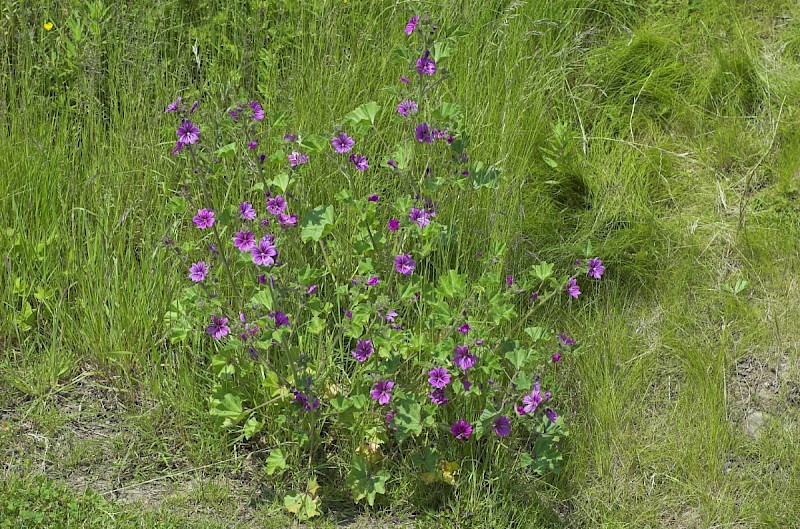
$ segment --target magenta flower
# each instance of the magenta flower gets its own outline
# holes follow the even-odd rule
[[[564,345],[568,346],[575,345],[576,341],[565,334],[563,333],[558,333],[558,338]]]
[[[206,332],[212,336],[213,338],[218,340],[227,335],[229,331],[229,328],[227,324],[228,319],[224,317],[211,316],[212,323],[207,327]]]
[[[350,157],[351,162],[353,163],[358,171],[365,171],[369,167],[367,159],[365,156],[357,154],[351,154]]]
[[[278,215],[278,219],[280,223],[285,226],[293,226],[297,224],[297,215],[291,215],[282,213]]]
[[[295,142],[297,139],[297,135],[290,133],[286,133],[284,136],[284,140],[290,143]]]
[[[309,158],[308,155],[302,154],[298,152],[293,152],[286,157],[293,168],[294,167],[307,163]]]
[[[312,284],[307,291],[306,295],[309,296],[316,292],[316,291],[318,287],[316,284]]]
[[[340,154],[348,152],[351,150],[355,143],[354,140],[345,133],[341,133],[332,139],[331,142],[333,148],[336,153]]]
[[[210,227],[214,225],[215,220],[214,216],[214,212],[208,209],[201,209],[197,211],[197,215],[193,217],[193,223],[200,229],[205,229]]]
[[[511,423],[510,419],[506,416],[499,416],[494,422],[492,427],[496,434],[501,437],[506,437],[510,434],[511,428]]]
[[[398,315],[398,314],[394,309],[390,309],[385,316],[385,320],[390,323],[394,323],[395,319]]]
[[[555,411],[549,408],[545,409],[545,414],[551,422],[551,423],[555,423],[557,419],[558,415]]]
[[[389,403],[392,396],[391,392],[395,384],[392,380],[379,380],[374,386],[370,393],[373,400],[377,400],[380,405],[385,405]]]
[[[471,434],[473,430],[473,426],[464,419],[460,419],[452,425],[451,430],[451,434],[455,436],[456,439],[461,440],[467,440]]]
[[[419,20],[419,15],[413,15],[408,21],[404,31],[406,35],[410,36],[416,28]]]
[[[466,334],[468,333],[470,329],[470,325],[468,323],[464,323],[463,325],[459,327],[459,332]]]
[[[399,220],[395,219],[390,219],[387,226],[388,230],[393,231],[397,231],[399,228],[399,224],[400,226]]]
[[[606,268],[602,263],[602,261],[598,258],[594,258],[589,260],[588,265],[588,269],[587,274],[595,279],[600,279],[602,276]]]
[[[387,426],[391,427],[391,423],[394,417],[397,412],[397,410],[393,410],[393,411],[387,413],[385,418]],[[393,427],[392,430],[397,430],[397,427]]]
[[[447,404],[448,400],[446,396],[444,388],[436,388],[431,391],[428,396],[433,404],[438,405],[443,405]]]
[[[262,107],[258,101],[251,101],[250,106],[253,111],[253,116],[252,116],[255,121],[260,121],[264,119],[265,115],[264,111]]]
[[[394,260],[395,267],[396,271],[404,275],[410,275],[415,268],[415,262],[410,255],[406,254],[402,254],[397,256]]]
[[[253,257],[253,262],[259,266],[268,266],[274,264],[275,260],[274,259],[278,253],[275,247],[269,239],[263,238],[257,244],[250,249],[250,252]]]
[[[534,384],[534,388],[530,395],[525,396],[522,401],[523,405],[522,410],[523,414],[531,413],[535,411],[538,405],[542,402],[543,398],[540,392],[540,386],[538,382]]]
[[[374,352],[374,348],[372,345],[371,340],[360,340],[357,344],[355,349],[351,353],[359,362],[363,362],[367,360]]]
[[[177,155],[183,149],[184,145],[181,141],[177,140],[175,146],[172,151],[172,155]]]
[[[372,276],[374,277],[370,277],[366,282],[366,285],[370,286],[374,286],[379,284],[380,282],[379,278],[376,276]]]
[[[508,275],[506,281],[506,286],[508,287],[512,286],[513,282],[513,275]]]
[[[571,297],[577,299],[580,294],[580,290],[577,284],[577,280],[573,277],[569,278],[569,283],[563,286],[564,290],[566,290]]]
[[[368,201],[371,202],[378,202],[380,197],[376,194],[368,197]]]
[[[181,97],[177,97],[176,101],[170,103],[165,111],[165,113],[171,113],[177,111],[180,105],[181,101]]]
[[[562,357],[560,353],[556,353],[552,355],[551,359],[553,363],[556,363],[560,361]]]
[[[430,129],[427,123],[423,122],[415,128],[415,136],[418,142],[431,143],[433,140]]]
[[[200,129],[190,121],[187,120],[182,123],[175,132],[178,137],[178,141],[185,145],[195,144],[199,139],[200,133]]]
[[[189,278],[195,282],[199,282],[204,280],[207,274],[208,270],[204,261],[199,261],[201,262],[193,263],[190,267],[190,271]]]
[[[249,252],[256,245],[255,240],[255,235],[250,231],[243,231],[243,230],[236,233],[233,239],[233,245],[241,251]]]
[[[419,74],[424,75],[432,75],[436,73],[437,68],[436,64],[434,60],[430,58],[430,52],[426,51],[424,55],[417,60],[416,65],[417,70]]]
[[[443,388],[450,383],[451,379],[450,375],[445,367],[435,367],[428,372],[429,376],[428,382],[435,388]]]
[[[240,214],[243,220],[254,220],[256,216],[256,211],[250,203],[246,202],[242,202],[239,206]]]
[[[290,326],[290,321],[287,315],[280,311],[276,311],[274,315],[270,315],[274,320],[276,330],[282,326]]]
[[[468,346],[464,345],[455,346],[454,355],[452,360],[456,366],[465,371],[473,366],[477,360],[477,355],[469,353]]]
[[[416,222],[420,228],[424,228],[426,226],[430,223],[431,215],[427,211],[419,209],[414,207],[411,210],[409,217],[412,222]]]
[[[406,99],[402,101],[398,104],[397,109],[398,113],[405,117],[418,111],[418,106],[415,101]]]
[[[404,76],[401,75],[401,79],[400,77],[401,82],[405,84],[409,84],[410,82],[410,80]]]
[[[278,215],[284,212],[287,206],[287,203],[284,197],[280,196],[275,197],[271,198],[267,201],[267,211],[273,215]]]

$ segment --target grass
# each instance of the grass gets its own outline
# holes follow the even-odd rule
[[[250,523],[290,525],[258,462],[215,429],[205,402],[211,378],[201,340],[177,348],[168,345],[162,318],[182,276],[174,262],[164,258],[161,240],[172,228],[164,207],[175,181],[173,163],[165,157],[173,132],[160,113],[176,93],[218,108],[255,93],[268,108],[287,108],[287,130],[320,130],[365,100],[392,105],[391,86],[401,73],[390,57],[408,13],[428,9],[446,25],[458,22],[466,32],[452,61],[448,98],[462,106],[480,159],[499,160],[506,179],[497,200],[445,213],[479,235],[461,260],[492,238],[513,247],[511,268],[522,270],[538,256],[566,264],[590,242],[609,267],[608,280],[590,296],[589,317],[565,307],[544,316],[579,338],[587,353],[562,363],[563,409],[572,433],[562,476],[533,484],[515,476],[490,480],[482,468],[462,472],[456,490],[420,491],[413,474],[393,480],[385,508],[369,516],[353,508],[347,495],[328,490],[333,524],[354,516],[367,526],[393,523],[392,516],[423,526],[612,527],[790,527],[800,519],[798,444],[800,438],[798,300],[800,66],[796,26],[800,11],[794,2],[622,2],[602,1],[393,3],[389,2],[130,2],[127,6],[78,1],[8,2],[0,8],[0,247],[4,270],[0,284],[0,498],[0,527],[239,527]],[[312,194],[322,202],[344,183],[331,173]],[[391,189],[394,183],[378,178],[355,183],[356,192]],[[749,283],[738,295],[724,290],[739,278]],[[556,169],[544,162],[542,147],[555,154]],[[141,494],[108,494],[127,485]],[[41,29],[47,19],[57,24],[51,33]],[[498,210],[490,229],[487,207]]]

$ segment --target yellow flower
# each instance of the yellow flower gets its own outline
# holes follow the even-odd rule
[[[54,25],[53,23],[48,21],[49,22],[45,22],[43,26],[46,31],[50,31],[53,29]]]

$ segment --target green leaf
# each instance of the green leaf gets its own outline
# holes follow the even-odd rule
[[[529,351],[522,349],[516,349],[506,352],[505,357],[518,370],[522,368],[529,356]]]
[[[304,136],[298,144],[308,152],[306,153],[315,154],[324,152],[329,146],[327,137],[320,134],[316,134],[305,137]]]
[[[466,286],[466,276],[458,274],[456,271],[451,269],[447,274],[440,277],[438,291],[446,297],[451,298],[456,296],[463,297]]]
[[[377,114],[380,108],[377,102],[371,101],[361,105],[349,113],[344,117],[344,121],[348,123],[355,128],[363,130],[367,124],[374,125]]]
[[[291,492],[285,496],[284,501],[285,508],[291,513],[295,514],[300,520],[306,520],[321,514],[318,508],[317,503],[320,499],[312,497],[309,493]]]
[[[281,449],[272,449],[266,461],[266,473],[271,476],[277,472],[278,470],[280,475],[287,467],[286,459]]]
[[[531,339],[534,342],[545,341],[549,338],[549,334],[548,329],[541,327],[528,327],[523,330]]]
[[[263,307],[268,311],[273,311],[273,299],[271,289],[265,288],[259,291],[251,298],[250,303],[253,305],[259,305]]]
[[[237,148],[236,143],[230,143],[218,149],[215,153],[215,157],[221,159],[225,159],[232,158],[236,154]]]
[[[534,266],[533,269],[535,276],[542,281],[547,280],[552,274],[554,266],[552,263],[543,262]]]
[[[167,204],[165,208],[166,213],[171,215],[179,213],[186,211],[188,204],[188,202],[186,198],[182,196],[173,196]]]
[[[395,433],[398,441],[401,441],[409,436],[416,436],[422,434],[421,405],[412,401],[405,401],[400,404],[391,424],[397,428]]]
[[[301,240],[304,242],[312,241],[317,242],[330,232],[334,223],[334,211],[332,205],[321,205],[307,212],[301,221]]]
[[[287,173],[283,172],[275,176],[270,182],[270,184],[278,188],[282,193],[286,192],[290,184],[290,177]]]
[[[353,459],[350,472],[347,478],[347,482],[351,489],[354,499],[356,503],[365,498],[370,506],[374,506],[374,502],[377,494],[385,494],[385,483],[389,479],[390,475],[387,470],[382,470],[376,473],[371,473],[369,464],[365,457],[361,456],[357,456]]]
[[[248,440],[261,430],[264,424],[259,421],[254,417],[250,417],[246,422],[243,429],[243,433],[244,437]]]

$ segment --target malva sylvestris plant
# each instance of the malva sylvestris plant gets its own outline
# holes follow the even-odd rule
[[[471,160],[461,114],[457,107],[440,99],[439,88],[448,71],[442,60],[452,53],[458,34],[437,29],[426,14],[407,20],[407,69],[401,79],[400,98],[383,109],[374,101],[360,106],[344,117],[343,124],[320,135],[285,132],[282,120],[255,100],[239,102],[215,116],[207,116],[196,102],[188,109],[178,97],[164,112],[178,118],[175,146],[169,155],[183,178],[167,209],[177,217],[174,237],[185,242],[166,240],[183,268],[184,288],[165,317],[172,343],[206,341],[215,382],[209,398],[210,412],[240,443],[262,438],[276,444],[266,463],[270,476],[292,467],[312,476],[308,485],[286,493],[287,508],[304,518],[318,514],[317,478],[334,479],[321,471],[326,451],[349,438],[351,450],[347,481],[355,500],[374,504],[398,464],[414,464],[424,482],[454,484],[453,474],[465,458],[488,457],[500,446],[515,455],[519,464],[541,474],[558,471],[559,441],[567,433],[555,407],[559,396],[551,391],[558,362],[577,347],[574,339],[528,322],[540,306],[549,303],[569,303],[582,298],[581,285],[602,279],[606,268],[594,255],[585,267],[577,260],[571,273],[557,276],[551,263],[538,263],[520,276],[506,274],[506,248],[498,243],[466,270],[432,268],[446,238],[455,233],[442,219],[441,207],[454,193],[491,193],[498,183],[499,170]],[[330,204],[314,205],[305,201],[319,174],[333,169],[347,183]],[[404,184],[410,193],[355,195],[356,184],[377,171]],[[234,178],[250,190],[230,204],[221,204],[214,188]],[[380,134],[375,122],[382,111],[390,115]],[[208,138],[227,138],[213,145]]]

